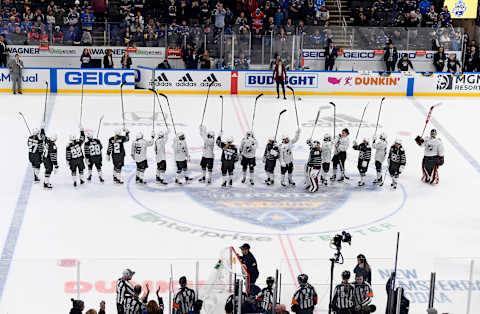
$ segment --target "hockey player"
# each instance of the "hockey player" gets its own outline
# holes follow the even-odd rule
[[[359,152],[358,161],[357,167],[359,171],[360,175],[360,179],[358,183],[358,186],[363,186],[365,185],[364,178],[368,169],[368,167],[371,157],[371,147],[370,147],[368,138],[364,138],[362,143],[358,145],[355,141],[352,149],[360,151]]]
[[[337,138],[334,146],[335,150],[332,160],[333,164],[333,174],[330,180],[335,181],[337,177],[337,168],[339,164],[341,173],[340,179],[337,180],[342,182],[345,178],[345,160],[347,160],[347,151],[350,141],[347,136],[351,134],[347,129],[343,129],[341,134],[339,134]]]
[[[342,283],[336,286],[334,292],[333,298],[331,303],[332,309],[336,314],[350,314],[354,307],[354,288],[348,281],[350,278],[350,272],[346,270],[342,272]]]
[[[87,140],[84,145],[84,150],[85,158],[87,163],[88,171],[88,175],[87,180],[91,182],[92,176],[92,171],[94,165],[97,170],[99,176],[99,180],[102,184],[104,181],[102,174],[102,151],[103,147],[99,139],[93,137],[91,133],[87,132],[86,134]]]
[[[433,128],[430,133],[430,137],[421,138],[420,136],[417,136],[415,140],[419,146],[424,146],[425,148],[424,157],[422,163],[423,174],[422,179],[423,182],[431,184],[438,184],[439,180],[438,167],[444,165],[444,149],[442,141],[437,137],[437,131]]]
[[[214,162],[214,157],[215,135],[213,131],[206,132],[206,126],[200,124],[200,135],[204,142],[201,161],[200,165],[202,170],[202,178],[200,178],[198,182],[210,184],[212,179],[213,166]],[[207,173],[207,168],[208,170],[208,176]]]
[[[296,313],[307,314],[313,314],[314,308],[318,301],[318,297],[316,292],[313,286],[308,283],[308,276],[305,274],[300,274],[297,278],[299,284],[299,288],[295,293],[292,299],[292,303],[291,310]]]
[[[121,175],[121,171],[124,165],[125,153],[124,143],[129,142],[129,130],[124,129],[125,135],[122,135],[122,131],[119,129],[117,129],[114,136],[110,138],[107,151],[107,161],[110,161],[110,155],[112,160],[114,169],[113,174],[113,179],[114,183],[123,184],[123,181]]]
[[[389,152],[388,159],[389,168],[388,168],[390,175],[392,179],[391,187],[396,190],[397,185],[397,181],[399,176],[404,170],[406,163],[406,155],[404,150],[400,139],[396,139],[394,143],[391,147]]]
[[[136,183],[145,184],[144,175],[146,168],[148,168],[147,157],[147,147],[152,146],[154,142],[155,134],[152,130],[151,136],[151,140],[144,140],[142,131],[136,134],[136,140],[132,143],[131,150],[131,157],[135,160],[137,169],[136,174]]]
[[[274,297],[273,285],[275,281],[273,277],[269,276],[266,280],[267,287],[264,288],[257,294],[256,299],[260,304],[263,313],[271,313],[272,311],[273,306],[274,302]]]
[[[250,176],[250,184],[254,186],[254,168],[256,165],[256,151],[258,143],[254,136],[252,131],[247,131],[245,136],[242,140],[240,145],[241,165],[242,165],[243,177],[241,182],[244,183],[246,182],[247,168],[249,168]]]
[[[39,177],[40,173],[40,167],[42,162],[42,158],[44,149],[45,133],[43,125],[42,126],[41,131],[35,128],[32,130],[32,134],[29,137],[27,143],[29,154],[29,160],[33,169],[34,179],[34,183],[41,182]]]
[[[323,138],[322,153],[322,166],[321,181],[326,187],[328,184],[328,174],[330,167],[330,162],[332,153],[332,149],[331,136],[327,133],[325,133]]]
[[[300,134],[301,130],[297,129],[294,137],[291,141],[287,135],[282,135],[282,142],[279,148],[280,155],[279,159],[281,164],[281,185],[286,188],[285,179],[285,175],[288,171],[288,180],[290,185],[295,186],[295,182],[294,182],[292,177],[293,171],[293,156],[292,149],[294,144],[298,141]]]
[[[177,168],[175,183],[179,185],[182,185],[180,178],[182,171],[185,179],[185,184],[186,184],[193,179],[188,177],[188,167],[187,162],[190,161],[190,157],[188,147],[186,142],[184,132],[179,132],[174,139],[173,144],[174,153],[176,162]]]
[[[187,280],[185,276],[181,276],[179,280],[180,288],[174,298],[173,304],[174,314],[186,314],[193,309],[194,304],[196,299],[194,290],[187,287]]]
[[[238,150],[233,143],[233,137],[228,137],[224,143],[221,139],[222,133],[216,138],[216,144],[222,149],[221,164],[221,169],[223,181],[222,183],[222,187],[226,187],[227,183],[227,172],[229,177],[229,185],[232,186],[233,178],[234,165],[238,160]]]
[[[69,166],[72,174],[74,188],[77,186],[77,169],[79,174],[80,184],[85,184],[83,173],[84,174],[85,165],[84,164],[84,155],[82,149],[82,145],[85,140],[85,134],[81,125],[80,127],[80,136],[78,141],[73,134],[69,137],[70,142],[66,148],[66,159]]]
[[[279,157],[279,150],[278,146],[274,140],[273,138],[269,138],[265,150],[264,154],[263,161],[265,165],[265,171],[267,175],[267,179],[265,179],[265,183],[268,185],[273,185],[274,183],[274,172],[276,164],[276,161]]]
[[[309,158],[307,166],[307,169],[309,169],[308,176],[308,182],[309,192],[313,193],[318,191],[319,185],[318,180],[318,176],[321,170],[322,166],[322,151],[321,147],[320,142],[316,140],[312,142],[309,140],[307,140],[307,144],[309,145],[310,149]]]
[[[166,132],[162,131],[162,130],[158,132],[156,141],[155,142],[155,150],[157,166],[156,182],[165,185],[169,184],[165,181],[166,161],[166,154],[165,145],[168,140],[169,132],[170,132],[168,128]]]
[[[375,150],[375,161],[376,175],[376,179],[372,182],[375,184],[379,184],[383,182],[382,173],[382,165],[387,155],[387,151],[388,145],[386,138],[387,138],[385,133],[381,133],[378,142],[374,137],[372,148],[376,149]]]
[[[47,137],[45,143],[43,159],[45,170],[44,188],[51,189],[52,187],[50,182],[50,178],[52,171],[56,172],[59,167],[57,160],[57,147],[55,143],[57,139],[57,135],[55,133],[54,135]]]

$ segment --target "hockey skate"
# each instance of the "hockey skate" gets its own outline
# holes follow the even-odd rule
[[[212,182],[210,178],[207,180],[207,184],[211,184]]]
[[[198,181],[198,182],[203,183],[206,181],[205,176],[201,177]]]
[[[77,187],[77,183],[78,182],[74,181],[73,186],[76,187]]]
[[[92,177],[90,174],[87,178],[87,182],[88,180],[90,182],[92,178]]]
[[[378,177],[380,178],[377,178],[373,181],[371,182],[374,184],[378,184],[382,182],[383,180],[382,176]]]
[[[80,183],[82,186],[85,182],[83,179],[80,179]]]
[[[294,186],[295,186],[295,182],[293,180],[289,180],[289,185]]]
[[[192,178],[185,176],[185,183],[189,183],[189,181],[193,181],[193,178]]]
[[[274,185],[274,180],[270,180],[267,184],[267,185],[271,186],[269,185]]]
[[[396,182],[392,182],[391,184],[391,188],[395,190],[397,187],[397,183]]]
[[[339,182],[343,182],[345,178],[346,177],[342,176],[336,181]]]
[[[225,181],[224,181],[221,186],[224,187],[226,187],[227,186],[227,182]]]
[[[178,185],[182,185],[184,184],[177,179],[175,179],[175,183]]]
[[[99,177],[99,181],[102,183],[104,183],[104,179],[100,176]]]
[[[233,181],[231,178],[229,181],[229,185],[231,188]]]
[[[243,185],[246,181],[246,177],[243,177],[241,181],[242,184],[243,182]]]
[[[250,179],[250,183],[253,187],[254,183],[254,180],[252,179]]]
[[[281,181],[281,186],[283,187],[287,187],[287,186],[284,181]]]
[[[264,183],[268,185],[269,181],[270,183],[270,178],[268,178],[264,180]]]
[[[51,184],[49,183],[44,183],[43,186],[45,189],[52,189],[53,188]]]
[[[137,175],[136,178],[136,183],[139,183],[140,179]]]
[[[34,183],[36,183],[40,182],[40,180],[37,175],[34,175]]]
[[[330,181],[335,181],[336,179],[336,175],[332,175],[330,178]]]
[[[365,182],[361,180],[361,181],[358,182],[358,186],[360,187],[365,185]]]

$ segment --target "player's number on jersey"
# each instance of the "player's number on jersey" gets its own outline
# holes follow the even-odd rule
[[[82,151],[80,146],[78,145],[76,146],[71,149],[72,157],[73,158],[78,158],[82,157]]]
[[[232,160],[233,156],[233,153],[228,151],[224,151],[224,154],[225,160]]]
[[[97,156],[101,154],[101,152],[100,145],[96,144],[92,144],[94,145],[90,145],[90,155],[93,156]]]
[[[138,146],[136,146],[135,149],[135,153],[136,155],[140,155],[142,151],[142,147]]]
[[[29,147],[29,152],[32,153],[36,153],[36,152],[38,148],[38,143],[37,143],[33,141],[29,141],[28,145]]]
[[[120,143],[114,143],[113,146],[113,150],[115,154],[120,154],[121,150],[120,152]]]

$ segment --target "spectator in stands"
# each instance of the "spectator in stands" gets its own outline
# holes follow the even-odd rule
[[[125,51],[121,59],[122,68],[125,68],[130,69],[130,68],[132,64],[132,60],[130,56],[129,55],[128,51]]]
[[[55,17],[53,11],[49,11],[47,16],[46,17],[46,23],[50,25],[54,25],[55,23]]]
[[[85,307],[84,304],[85,303],[81,300],[77,300],[71,299],[72,303],[72,309],[70,310],[70,314],[82,314],[82,313]]]
[[[464,71],[469,72],[477,72],[479,69],[479,65],[480,61],[479,57],[479,53],[476,49],[476,46],[472,46],[468,48],[467,49],[467,50],[465,58]]]
[[[319,21],[319,23],[321,26],[325,25],[326,21],[328,21],[330,17],[329,12],[325,6],[321,6],[319,10],[316,12],[316,16]]]
[[[82,26],[84,30],[86,30],[91,31],[93,26],[94,18],[93,14],[88,10],[90,9],[86,9],[84,13],[83,12],[81,16]]]
[[[97,311],[94,309],[90,309],[84,314],[97,314]]]
[[[62,8],[61,8],[56,11],[55,12],[55,25],[61,27],[65,25],[66,13],[64,9]]]
[[[88,31],[83,31],[82,34],[81,41],[80,41],[82,45],[87,46],[91,46],[93,43],[93,39],[90,32]]]
[[[369,264],[364,254],[359,254],[357,257],[357,264],[353,272],[357,275],[361,275],[365,281],[366,282],[370,284],[371,284],[372,278],[371,269]]]
[[[124,45],[129,46],[132,40],[132,35],[130,31],[130,28],[128,27],[126,27],[125,32],[123,35],[123,41]]]
[[[22,74],[24,66],[23,62],[20,58],[19,54],[16,54],[14,59],[11,59],[8,63],[8,67],[10,72],[12,84],[12,89],[13,95],[17,93],[22,94]]]
[[[325,48],[324,57],[325,55],[325,70],[328,71],[332,71],[335,63],[335,61],[338,56],[337,48],[334,45],[333,41],[329,40],[328,43],[328,47]]]
[[[401,58],[401,59],[398,60],[397,67],[399,71],[409,71],[410,68],[413,72],[414,70],[413,65],[411,61],[408,58],[408,57],[407,53],[404,53]]]
[[[136,31],[133,36],[133,41],[136,46],[145,46],[145,38],[143,33],[140,27],[141,26],[137,26]]]
[[[200,69],[210,69],[211,67],[211,62],[208,50],[205,50],[201,57],[200,62]]]
[[[446,59],[446,55],[444,51],[444,47],[442,45],[440,48],[439,46],[437,53],[434,54],[433,63],[436,70],[436,72],[443,72],[443,71],[445,64]]]
[[[20,26],[17,25],[14,32],[12,33],[7,34],[7,38],[9,43],[11,44],[24,45],[28,44],[27,40],[27,36],[26,32],[22,31],[20,27]]]
[[[384,60],[386,63],[386,67],[388,72],[394,71],[395,69],[396,62],[398,58],[398,53],[397,49],[391,41],[388,45],[388,47],[385,51],[384,56]]]
[[[75,26],[69,26],[69,28],[65,34],[64,39],[64,43],[68,45],[71,45],[78,44],[78,35],[74,27]]]
[[[81,68],[86,68],[90,67],[90,62],[92,58],[89,49],[85,48],[82,53],[82,54],[80,58],[81,64]]]
[[[158,303],[157,302],[153,300],[149,301],[146,307],[146,313],[149,314],[163,314],[164,308],[164,303],[162,297],[159,296],[160,288],[160,284],[156,292]]]
[[[30,20],[32,20],[34,16],[32,12],[31,13],[31,8],[29,6],[25,6],[25,11],[22,15],[22,16],[24,20],[28,18]]]
[[[262,29],[263,27],[263,19],[265,18],[265,14],[262,12],[260,8],[257,8],[252,14],[252,20],[253,18],[252,24],[252,28],[253,30],[258,29]]]
[[[216,8],[213,13],[215,17],[215,26],[216,30],[215,33],[219,33],[224,30],[225,25],[225,21],[226,11],[223,7],[223,4],[220,2],[218,2],[216,6]]]
[[[277,7],[276,11],[274,15],[274,24],[278,27],[282,26],[284,22],[285,16],[285,15],[282,10],[281,7]]]
[[[242,11],[236,19],[235,22],[236,25],[243,25],[248,23],[248,21],[245,15],[245,12]]]
[[[171,69],[171,65],[169,63],[167,59],[164,59],[162,63],[158,64],[157,68],[160,69]]]
[[[0,35],[0,67],[7,67],[7,58],[8,52],[7,45],[5,41],[5,39],[3,35]]]
[[[112,54],[112,50],[110,49],[106,49],[105,53],[106,53],[104,57],[103,58],[103,64],[104,68],[113,68],[114,66]]]
[[[250,251],[250,246],[247,242],[240,247],[240,248],[242,252],[242,256],[240,257],[242,264],[244,264],[247,269],[247,271],[250,276],[250,285],[254,285],[259,275],[258,266],[255,258],[251,252]],[[279,73],[279,75],[284,75],[281,73]],[[286,80],[286,77],[283,78]],[[277,66],[278,68],[278,63]],[[276,70],[274,73],[275,74]]]
[[[52,35],[52,40],[54,44],[62,44],[63,42],[64,35],[63,32],[61,32],[60,26],[55,26],[55,28]]]
[[[312,44],[312,48],[317,49],[322,49],[323,47],[323,38],[321,35],[319,30],[317,28],[314,33],[310,36],[310,40]]]
[[[248,70],[249,68],[249,61],[247,57],[246,58],[245,53],[241,52],[239,55],[239,57],[235,59],[235,65],[234,63],[235,69],[241,69]]]
[[[292,19],[288,17],[286,25],[284,27],[285,34],[288,36],[296,34],[295,33],[295,27],[292,23]]]
[[[80,19],[80,16],[76,9],[77,8],[71,8],[67,18],[68,18],[68,24],[74,26],[76,26],[78,23]]]

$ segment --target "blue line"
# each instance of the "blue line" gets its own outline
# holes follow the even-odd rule
[[[414,78],[408,78],[407,83],[407,92],[406,96],[413,96],[414,90]]]
[[[480,164],[463,146],[459,144],[455,137],[450,134],[436,119],[432,117],[430,120],[442,134],[442,136],[446,138],[451,144],[470,164],[479,174],[480,172]],[[418,102],[415,98],[410,98],[411,101],[419,111],[421,111],[426,117],[427,113],[427,109]]]
[[[0,305],[1,303],[7,280],[11,264],[20,232],[27,208],[29,199],[33,185],[31,164],[29,164],[26,170],[13,215],[0,259]],[[49,123],[55,102],[55,96],[50,94],[47,119],[47,127]]]

